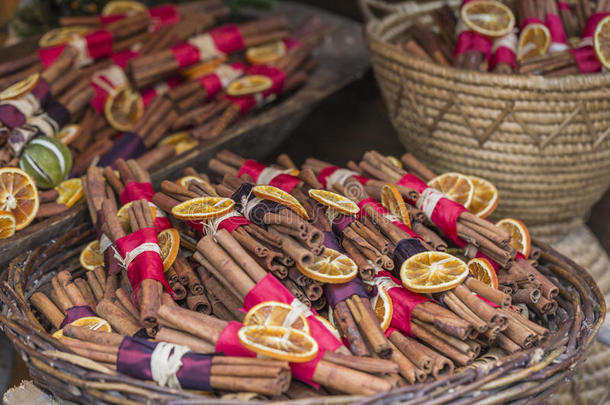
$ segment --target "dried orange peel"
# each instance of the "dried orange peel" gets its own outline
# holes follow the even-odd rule
[[[487,218],[496,208],[499,201],[499,194],[497,188],[490,182],[484,179],[473,176],[469,176],[474,188],[473,195],[469,205],[465,207],[472,213],[481,218]]]
[[[298,270],[305,275],[313,279],[324,283],[335,284],[345,283],[355,278],[358,273],[358,267],[351,258],[335,250],[329,248],[325,248],[322,254],[314,258],[314,262],[305,267],[297,263],[296,265]]]
[[[259,325],[264,326],[280,326],[289,327],[300,330],[310,335],[310,330],[308,322],[303,313],[297,310],[290,305],[281,302],[271,301],[267,301],[258,304],[251,308],[246,315],[242,323],[245,326]]]
[[[235,80],[229,85],[226,91],[229,96],[242,96],[254,94],[262,92],[272,87],[273,83],[269,77],[262,75],[248,75]]]
[[[286,47],[283,41],[279,40],[272,42],[256,46],[252,46],[247,49],[245,55],[248,62],[254,65],[261,65],[273,63],[277,61],[286,55]]]
[[[200,197],[185,201],[173,207],[172,214],[175,218],[182,220],[202,221],[214,219],[224,215],[231,211],[235,205],[234,201],[228,198],[218,197]]]
[[[547,52],[551,44],[551,35],[549,30],[545,25],[538,23],[532,23],[534,24],[529,24],[522,29],[520,33],[517,54],[517,60],[524,60],[531,57],[545,55]]]
[[[72,325],[81,327],[85,327],[92,330],[100,332],[112,332],[111,326],[105,319],[92,316],[80,318],[70,323]],[[60,339],[64,337],[63,333],[63,329],[61,329],[57,331],[52,335],[55,339]]]
[[[376,315],[381,327],[384,332],[390,325],[392,318],[394,309],[393,304],[388,292],[383,287],[379,286],[377,290],[378,294],[370,299],[371,305]]]
[[[381,194],[381,202],[384,207],[389,211],[389,213],[395,216],[408,227],[411,228],[411,224],[407,208],[403,198],[396,186],[392,184],[387,184],[382,187]]]
[[[116,87],[106,100],[104,107],[104,114],[109,124],[115,129],[119,131],[128,131],[132,129],[135,124],[140,118],[144,111],[144,105],[143,100],[139,92],[133,89],[127,84]]]
[[[483,258],[475,258],[468,261],[467,265],[470,275],[471,275],[478,280],[498,290],[498,280],[497,275],[495,270],[491,264],[487,259]]]
[[[351,200],[341,195],[326,190],[314,189],[310,189],[308,193],[310,197],[340,214],[353,216],[359,212],[358,206]]]
[[[87,270],[93,270],[97,267],[104,266],[104,260],[102,252],[101,253],[99,242],[96,240],[91,242],[81,251],[80,258],[79,257],[81,266]]]
[[[6,211],[0,211],[0,239],[5,239],[10,237],[14,235],[16,230],[15,228],[16,224],[14,215],[10,212]]]
[[[169,228],[164,230],[157,235],[159,248],[160,248],[160,254],[163,264],[164,271],[167,271],[172,265],[176,259],[179,251],[180,245],[180,236],[178,230],[173,228]]]
[[[272,326],[256,325],[254,326],[245,326],[240,329],[238,333],[238,337],[242,345],[248,349],[262,355],[281,360],[292,362],[306,362],[315,358],[319,350],[318,344],[311,336],[304,332],[293,328],[278,326]]]
[[[432,293],[445,291],[455,287],[463,282],[469,273],[467,265],[461,260],[449,254],[442,252],[429,251],[419,253],[407,259],[402,265],[400,271],[400,277],[405,288],[418,293]]]
[[[286,206],[293,210],[293,211],[306,220],[309,220],[309,216],[307,212],[297,199],[288,193],[276,187],[267,185],[258,185],[252,188],[252,193],[259,198],[273,201]]]
[[[82,182],[80,178],[75,178],[62,181],[55,189],[59,194],[56,200],[57,203],[67,205],[65,206],[72,207],[76,203],[81,200],[84,196]]]

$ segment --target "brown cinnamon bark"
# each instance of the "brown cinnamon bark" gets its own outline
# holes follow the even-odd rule
[[[64,315],[53,303],[46,295],[40,292],[35,292],[30,298],[31,304],[42,313],[45,318],[49,321],[54,328],[58,329],[63,321]]]

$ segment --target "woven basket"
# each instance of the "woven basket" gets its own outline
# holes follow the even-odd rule
[[[468,367],[460,369],[452,376],[426,383],[407,386],[369,398],[341,396],[311,398],[304,400],[307,404],[370,403],[388,403],[399,400],[409,404],[471,403],[494,404],[512,401],[534,403],[542,402],[574,373],[592,344],[604,318],[606,309],[604,300],[592,277],[582,268],[544,244],[536,243],[543,251],[540,269],[556,281],[561,295],[558,300],[560,308],[556,316],[547,318],[546,326],[555,331],[537,347],[509,355],[495,349]],[[154,383],[134,379],[122,374],[104,374],[94,362],[72,354],[48,333],[52,329],[29,305],[29,297],[36,291],[49,292],[51,279],[58,269],[71,271],[76,278],[83,274],[79,262],[79,252],[92,237],[90,227],[82,225],[69,231],[60,239],[46,244],[13,260],[10,266],[0,274],[0,320],[3,330],[16,347],[28,365],[35,384],[59,397],[84,403],[114,403],[127,404],[145,402],[174,404],[197,403],[205,404],[236,403],[236,400],[227,400],[159,387]],[[250,400],[249,403],[261,403],[266,401]]]
[[[434,64],[409,55],[395,44],[415,19],[427,25],[433,23],[428,13],[446,3],[439,1],[422,3],[388,4],[378,0],[360,0],[365,14],[372,19],[367,23],[365,33],[375,73],[393,124],[406,148],[437,173],[456,171],[487,178],[497,186],[500,192],[500,204],[494,214],[496,218],[513,217],[523,220],[539,237],[563,233],[580,224],[594,203],[599,200],[610,182],[610,74],[598,74],[548,78],[540,76],[506,75],[468,71]],[[390,14],[380,19],[374,17],[370,5]]]

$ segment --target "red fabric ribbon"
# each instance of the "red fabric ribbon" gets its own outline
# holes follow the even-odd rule
[[[173,54],[174,58],[178,63],[179,67],[182,68],[190,66],[195,64],[200,61],[200,57],[198,49],[194,46],[188,43],[180,43],[174,45],[170,47],[170,50]]]
[[[236,104],[240,107],[242,114],[246,113],[259,104],[263,102],[270,96],[280,94],[283,90],[286,77],[286,73],[282,70],[276,67],[263,65],[256,65],[248,68],[246,73],[249,75],[259,75],[266,76],[271,79],[272,83],[270,88],[258,94],[237,97],[227,96],[229,100]]]
[[[111,55],[112,51],[113,39],[112,34],[108,31],[101,29],[90,33],[84,36],[87,46],[87,54],[93,59],[100,59]],[[44,67],[47,68],[54,63],[59,56],[68,45],[67,44],[63,44],[46,48],[42,48],[38,50],[39,57]]]
[[[601,64],[598,59],[593,48],[592,43],[593,36],[596,28],[603,18],[610,15],[610,12],[603,12],[599,13],[595,13],[590,16],[587,21],[581,37],[582,46],[570,50],[572,53],[582,73],[593,73],[601,71]]]
[[[256,357],[256,353],[249,350],[244,347],[239,340],[238,333],[243,325],[236,321],[230,321],[221,333],[215,347],[215,350],[229,356],[248,357]]]
[[[489,69],[492,70],[497,64],[501,63],[505,63],[511,65],[515,70],[517,66],[516,63],[516,56],[513,50],[505,46],[499,46],[496,50],[492,55],[490,60]]]
[[[455,47],[454,54],[456,56],[471,51],[476,51],[480,52],[484,54],[486,60],[489,60],[492,46],[492,43],[490,39],[484,36],[473,31],[466,30],[461,32],[458,36]]]
[[[317,180],[322,184],[324,188],[327,188],[327,179],[335,172],[340,168],[337,166],[328,166],[321,170],[317,177]]]
[[[555,14],[547,13],[545,19],[545,24],[549,30],[551,35],[551,39],[552,43],[568,45],[567,36],[564,30],[563,24],[561,18]]]
[[[144,107],[147,107],[154,98],[159,95],[166,93],[168,89],[172,89],[180,85],[183,81],[180,76],[175,76],[167,79],[161,82],[154,86],[141,90],[141,96],[143,101]]]
[[[127,274],[134,291],[134,298],[137,294],[143,280],[148,279],[152,279],[158,281],[164,286],[165,290],[173,296],[174,293],[167,281],[164,274],[163,263],[160,255],[156,252],[150,251],[146,251],[141,253],[132,260],[127,269]],[[125,258],[128,253],[145,243],[153,243],[158,244],[157,234],[154,228],[143,228],[119,239],[115,243],[116,247],[121,257]]]
[[[245,45],[242,34],[237,25],[233,24],[227,24],[210,30],[209,33],[213,40],[218,50],[226,54],[240,51],[245,49]]]
[[[366,216],[366,212],[362,209],[367,205],[373,207],[374,210],[380,214],[383,215],[389,214],[386,208],[382,205],[375,199],[371,197],[361,200],[358,204],[360,211],[357,215],[358,219],[360,219],[364,216]],[[404,231],[410,236],[414,238],[423,239],[423,238],[402,222],[398,221],[392,221],[392,223]]]
[[[299,178],[285,173],[280,173],[271,179],[268,185],[276,187],[288,193],[302,181]],[[238,171],[238,178],[245,174],[246,174],[252,178],[254,182],[258,184],[258,180],[261,172],[268,167],[254,160],[250,159],[245,161]]]
[[[571,10],[570,4],[567,2],[559,1],[558,4],[558,9],[561,10]]]
[[[468,210],[460,204],[447,198],[441,198],[438,202],[431,216],[430,220],[438,226],[446,237],[450,238],[455,244],[461,247],[466,243],[460,239],[457,234],[457,221],[461,213]],[[425,189],[429,188],[428,185],[416,176],[408,173],[399,180],[397,184],[414,189],[421,194]]]
[[[239,215],[241,216],[235,216],[225,219],[218,224],[218,229],[224,229],[231,233],[240,226],[245,225],[252,224],[246,217]]]
[[[302,42],[299,40],[293,37],[287,37],[283,40],[284,46],[285,44],[286,51],[290,51],[292,49],[297,48],[302,46]]]
[[[155,192],[151,184],[147,182],[143,183],[139,182],[128,182],[125,186],[124,190],[120,195],[120,202],[124,205],[130,202],[139,200],[144,199],[151,202]]]
[[[216,71],[215,72],[202,76],[198,80],[202,86],[206,91],[208,99],[221,92],[224,88],[221,78]],[[241,62],[237,62],[227,65],[223,65],[229,67],[237,72],[242,73],[246,70],[246,65]]]

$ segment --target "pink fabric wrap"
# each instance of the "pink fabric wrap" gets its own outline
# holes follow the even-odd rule
[[[301,47],[303,43],[299,40],[293,37],[286,37],[283,41],[284,44],[287,52],[295,48]]]
[[[227,24],[210,30],[209,33],[213,40],[218,50],[226,54],[241,51],[246,47],[241,33],[238,26],[233,24]]]
[[[137,294],[143,280],[148,279],[152,279],[161,283],[167,292],[173,296],[174,293],[167,281],[164,274],[163,264],[160,256],[157,252],[145,251],[137,256],[129,265],[127,269],[127,275],[133,288],[134,296],[137,300]],[[125,258],[127,253],[132,251],[144,243],[158,243],[157,236],[155,229],[151,228],[143,228],[117,240],[115,243],[117,249],[121,257]]]
[[[300,183],[300,179],[298,177],[283,173],[274,177],[269,183],[269,185],[276,187],[286,192],[289,192]],[[238,178],[245,174],[249,175],[253,179],[255,183],[258,183],[259,176],[266,166],[254,160],[249,159],[245,161],[238,171]]]
[[[429,301],[429,299],[416,293],[410,291],[402,286],[400,281],[387,271],[380,271],[375,277],[375,279],[382,277],[390,278],[397,286],[397,287],[386,289],[392,301],[394,310],[390,326],[412,336],[411,325],[411,314],[415,307],[425,301]],[[388,330],[385,336],[389,336]]]
[[[502,63],[507,63],[515,69],[517,68],[516,61],[516,56],[514,52],[509,48],[504,46],[500,46],[491,56],[489,67],[491,71],[497,64]]]
[[[218,74],[215,72],[207,75],[201,76],[198,80],[202,86],[206,91],[208,99],[221,92],[224,88],[221,80]],[[246,69],[246,65],[241,62],[237,62],[227,65],[234,70],[238,72],[243,73]]]
[[[565,10],[570,11],[571,9],[570,4],[567,2],[560,1],[556,4],[558,4],[558,9],[561,10]]]
[[[361,211],[357,214],[358,220],[367,215],[363,209],[364,206],[368,205],[373,207],[378,214],[384,215],[389,213],[386,208],[382,205],[375,199],[371,197],[362,200],[357,204]],[[392,221],[392,223],[404,231],[410,236],[414,238],[422,239],[422,237],[415,232],[405,224],[399,221]]]
[[[160,94],[157,89],[157,86],[153,86],[145,89],[141,90],[141,95],[144,107],[147,107],[154,98]],[[163,83],[168,89],[172,89],[176,87],[182,83],[182,79],[178,76],[167,78]]]
[[[606,17],[610,15],[610,12],[602,12],[598,13],[593,13],[588,19],[583,30],[581,37],[583,39],[588,38],[592,38],[594,34],[596,28],[599,23]]]
[[[324,188],[327,188],[327,179],[335,172],[340,168],[337,166],[328,166],[321,170],[317,177],[317,180],[322,184]]]
[[[147,182],[146,183],[136,182],[128,182],[120,196],[120,200],[123,205],[129,202],[144,199],[151,202],[155,192],[151,184]]]
[[[319,320],[314,317],[316,311],[312,310],[312,315],[307,316],[311,336],[317,341],[319,348],[318,356],[314,359],[305,363],[290,363],[293,376],[302,381],[317,387],[318,385],[313,382],[313,374],[318,363],[327,350],[334,351],[343,345],[341,341],[336,338]],[[290,305],[295,299],[288,289],[282,284],[270,273],[262,279],[255,286],[245,297],[243,309],[247,311],[259,303],[269,301],[276,301],[285,303]]]
[[[220,222],[217,229],[224,229],[228,231],[228,232],[232,232],[240,226],[247,225],[251,223],[246,217],[242,216],[234,216],[226,219]]]
[[[476,51],[480,52],[484,54],[486,60],[489,60],[492,46],[492,41],[488,38],[484,36],[473,31],[462,31],[458,36],[455,47],[454,52],[455,56],[468,52],[472,51]]]
[[[355,176],[351,176],[356,179],[363,185],[367,184],[368,183],[370,179],[362,176],[354,175]]]
[[[460,214],[468,210],[457,202],[442,197],[438,202],[432,214],[430,219],[439,227],[446,237],[450,238],[455,244],[461,247],[466,244],[459,238],[457,234],[457,222]],[[414,189],[421,194],[425,189],[429,188],[428,185],[416,176],[408,173],[399,180],[397,184]]]
[[[90,102],[90,104],[98,113],[102,114],[104,110],[105,104],[109,94],[104,88],[92,81],[91,84],[95,91],[94,96]],[[112,54],[111,58],[117,66],[124,70],[127,67],[128,61],[140,55],[139,53],[128,50]],[[109,87],[113,88],[112,82],[102,74],[97,76],[98,80],[104,81]]]
[[[246,357],[256,357],[256,353],[249,350],[244,347],[239,340],[238,333],[242,326],[242,324],[236,321],[230,321],[221,333],[215,347],[215,350],[229,356]]]
[[[190,66],[196,64],[200,59],[199,51],[196,47],[188,43],[181,43],[170,46],[170,50],[173,54],[174,58],[178,63],[179,67],[182,68]]]
[[[545,19],[545,24],[549,30],[551,35],[551,39],[552,43],[563,44],[567,44],[567,36],[564,30],[563,24],[561,19],[558,15],[554,14],[547,13]]]
[[[125,50],[114,54],[109,57],[114,61],[114,63],[123,69],[126,69],[129,61],[141,55],[140,54],[140,53],[129,50]]]
[[[283,90],[286,77],[286,73],[282,70],[276,67],[263,65],[258,65],[249,67],[246,73],[249,75],[261,75],[269,77],[271,79],[272,83],[271,87],[260,94],[237,97],[228,96],[229,99],[240,107],[242,114],[246,113],[256,106],[261,101],[263,101],[272,95],[280,94]]]
[[[569,49],[575,59],[581,73],[586,74],[600,72],[602,67],[600,62],[596,55],[594,50],[592,46],[585,46],[576,48]]]
[[[493,260],[483,253],[479,251],[478,250],[475,256],[477,258],[483,258],[487,260],[492,266],[496,272],[498,271],[500,267],[498,263],[497,263]]]
[[[84,38],[87,44],[87,52],[90,57],[97,60],[112,55],[112,50],[113,38],[111,32],[101,29],[85,35]],[[55,61],[63,51],[68,44],[63,44],[46,48],[42,48],[38,50],[39,57],[44,67],[47,68],[55,62]]]

